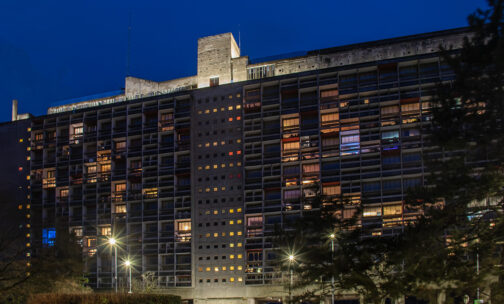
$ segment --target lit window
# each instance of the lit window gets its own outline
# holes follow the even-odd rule
[[[226,189],[225,185],[224,187],[223,185],[221,188],[221,191],[225,191]]]
[[[217,186],[216,188],[215,186],[213,189],[214,192],[217,192],[218,190]]]
[[[231,259],[234,259],[235,258],[234,254],[232,254],[228,257]]]
[[[100,232],[102,236],[111,236],[111,227],[101,227],[101,228]]]
[[[210,237],[210,233],[206,233],[205,236],[206,237]]]
[[[243,255],[242,257],[242,254],[238,254],[237,257],[238,259],[242,259]]]
[[[234,236],[234,232],[230,232],[229,235],[230,236]]]
[[[237,270],[242,270],[244,268],[241,266],[236,267],[239,269]]]
[[[221,145],[225,145],[225,141],[221,141]]]
[[[233,156],[234,152],[232,152],[232,151],[228,153],[230,155],[228,156]]]
[[[239,213],[242,212],[242,208],[237,208],[237,212]]]
[[[214,215],[218,215],[218,210],[214,210],[213,213]]]
[[[236,109],[239,110],[237,109],[241,109],[241,105],[236,105]]]
[[[212,269],[210,267],[206,267],[206,271],[208,272]]]
[[[230,280],[230,282],[234,282],[235,281],[234,277],[231,277]]]
[[[242,277],[238,277],[237,280],[238,278],[238,282],[242,282]]]
[[[218,142],[213,142],[213,146],[217,146],[218,144]]]
[[[207,164],[205,167],[206,170],[209,170],[210,168],[209,164],[208,166]]]
[[[219,271],[219,267],[214,267],[214,272],[218,272]]]
[[[210,188],[206,188],[205,191],[206,192],[210,192]]]
[[[227,269],[227,267],[226,266],[222,266],[222,271],[226,271]]]
[[[230,213],[234,213],[234,209],[230,209],[229,212]]]
[[[198,271],[201,272],[203,271],[203,268],[202,267],[198,267]]]
[[[21,143],[25,140],[22,138],[20,138],[19,141]]]
[[[206,144],[205,142],[205,147],[209,147],[210,145],[210,143],[208,141]]]
[[[232,248],[234,247],[234,243],[230,243],[229,247]]]
[[[237,247],[242,247],[242,243],[237,243]]]
[[[237,222],[237,224],[242,224],[242,220],[240,219],[238,219]]]
[[[241,162],[237,162],[237,166],[239,167],[243,164]]]
[[[234,163],[229,163],[229,167],[234,167]]]
[[[233,120],[233,118],[231,117],[227,120],[230,122],[234,121]]]
[[[208,108],[206,111],[205,109],[205,114],[209,114],[210,112]]]
[[[239,236],[243,235],[242,234],[242,231],[238,231],[237,234]]]
[[[235,268],[234,266],[230,266],[229,268],[232,272]]]
[[[241,143],[241,139],[237,139],[236,141],[237,143]]]
[[[239,150],[235,153],[238,155],[241,155],[241,150]]]
[[[213,111],[214,113],[217,112],[217,108],[214,108]]]
[[[224,164],[221,164],[221,167],[224,168],[226,167],[226,164],[222,163]]]
[[[234,220],[230,220],[229,223],[231,225],[235,224],[234,223]]]
[[[213,235],[214,237],[218,237],[218,233],[216,231]]]
[[[228,109],[229,110],[233,110],[233,106],[229,106]]]
[[[236,119],[238,121],[242,120],[241,119],[241,116],[237,116]]]
[[[202,166],[198,166],[198,170],[202,170],[203,169]]]

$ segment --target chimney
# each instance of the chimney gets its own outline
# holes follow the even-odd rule
[[[15,99],[13,99],[12,102],[12,121],[16,121],[18,116],[18,101]]]

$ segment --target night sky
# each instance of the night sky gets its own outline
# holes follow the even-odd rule
[[[237,40],[241,31],[241,53],[252,59],[285,53],[310,50],[466,26],[467,16],[478,8],[487,8],[485,0],[378,0],[288,1],[148,1],[76,0],[72,1],[0,0],[0,121],[10,120],[11,100],[15,98],[20,102],[20,113],[45,114],[49,106],[65,99],[123,89],[127,60],[129,15],[132,15],[130,75],[158,81],[167,80],[196,74],[197,38],[231,31]]]

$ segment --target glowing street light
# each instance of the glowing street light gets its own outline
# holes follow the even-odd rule
[[[126,260],[124,263],[124,264],[129,270],[129,282],[128,280],[129,286],[129,292],[127,293],[132,293],[132,281],[131,268],[131,264],[130,260]]]
[[[117,242],[115,238],[112,237],[108,239],[108,243],[114,248],[114,277],[113,277],[115,288],[115,289],[116,294],[118,289],[117,280],[117,248],[116,244]]]
[[[335,237],[336,237],[334,233],[330,233],[329,237],[331,241],[331,264],[334,263],[334,243]],[[332,273],[331,282],[331,303],[334,303],[335,293],[334,274],[335,273]]]
[[[295,256],[293,254],[289,254],[288,258],[289,262],[290,284],[289,282],[289,304],[293,303],[292,302],[292,294],[293,276],[292,264],[295,260]]]

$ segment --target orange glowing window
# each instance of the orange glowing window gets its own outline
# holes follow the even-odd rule
[[[233,120],[233,118],[231,116],[228,120],[230,121],[228,122],[232,122]]]
[[[239,150],[237,151],[236,152],[237,155],[241,155],[241,150]]]
[[[229,154],[229,156],[233,156],[234,152],[233,154],[233,151],[231,151],[227,154]]]
[[[236,119],[237,121],[241,120],[241,116],[237,116]]]

